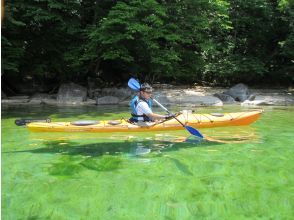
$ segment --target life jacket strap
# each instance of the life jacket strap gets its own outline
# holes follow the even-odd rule
[[[143,121],[145,122],[152,121],[148,116],[144,114],[142,115],[137,115],[132,113],[131,115],[132,115],[131,119],[130,120],[137,122],[138,122],[138,117],[143,117]]]
[[[143,117],[145,115],[139,115],[132,113],[130,114],[134,117]]]

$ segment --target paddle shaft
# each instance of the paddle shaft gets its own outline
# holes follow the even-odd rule
[[[156,99],[152,98],[153,101],[160,107],[169,114],[171,114],[171,116],[175,119],[184,127],[186,126],[181,122],[181,121],[177,119],[177,117],[173,115],[170,111],[157,101]]]

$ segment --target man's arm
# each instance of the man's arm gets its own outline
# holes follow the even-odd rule
[[[151,119],[154,120],[162,120],[166,119],[166,116],[164,115],[157,114],[152,112],[152,111],[146,102],[140,102],[138,105],[138,110],[139,108],[142,112],[143,113]]]
[[[147,116],[153,120],[162,120],[166,119],[166,116],[164,115],[162,115],[154,113],[145,114],[147,115]]]

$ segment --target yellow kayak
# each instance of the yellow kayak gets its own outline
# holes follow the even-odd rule
[[[125,118],[120,120],[96,121],[86,121],[64,122],[34,122],[27,124],[28,130],[36,132],[138,132],[159,131],[182,130],[185,128],[176,120],[172,119],[160,122],[153,123],[139,124],[141,125],[129,123]],[[261,110],[255,110],[255,111],[228,113],[220,114],[222,113],[201,114],[197,114],[183,113],[178,115],[177,118],[179,120],[184,124],[196,128],[211,128],[215,127],[236,126],[241,126],[250,124],[256,121],[260,116],[262,112]]]

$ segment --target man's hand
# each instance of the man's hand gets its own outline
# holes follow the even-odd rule
[[[166,115],[165,118],[167,120],[171,119],[177,116],[173,115],[175,114],[169,113],[171,114]]]

